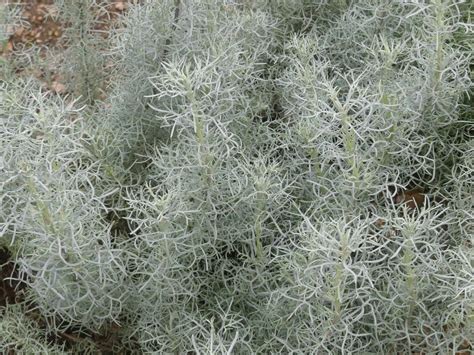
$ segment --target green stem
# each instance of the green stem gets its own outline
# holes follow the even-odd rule
[[[38,210],[41,214],[42,219],[47,228],[54,234],[56,232],[50,210],[47,204],[39,198],[37,189],[35,184],[32,178],[29,178],[27,185],[27,187],[31,194],[37,197],[36,202],[36,204],[38,208]]]
[[[434,83],[433,87],[435,91],[438,88],[441,78],[443,67],[444,53],[443,55],[444,41],[444,37],[441,33],[441,29],[444,24],[445,10],[443,4],[439,0],[435,0],[435,8],[437,29],[435,32],[435,44],[436,46],[435,57]]]
[[[348,243],[349,236],[346,232],[341,235],[341,244],[338,264],[336,266],[336,271],[335,276],[333,282],[333,299],[334,311],[335,313],[333,319],[334,323],[338,322],[341,316],[342,310],[342,295],[344,291],[343,288],[343,265],[346,261],[350,254]]]
[[[352,119],[335,94],[332,95],[332,100],[341,115],[342,135],[343,142],[344,148],[348,156],[347,162],[352,172],[353,177],[356,182],[359,180],[360,175],[360,171],[359,166],[355,158],[356,146],[356,135],[351,125]]]
[[[255,223],[255,238],[256,258],[261,259],[263,255],[263,247],[261,239],[262,239],[262,229],[263,225],[262,216],[265,208],[266,202],[266,197],[263,191],[258,190],[257,195],[257,215]]]
[[[314,171],[316,176],[321,176],[321,169],[320,165],[318,161],[319,155],[316,149],[312,147],[309,150],[310,157],[311,161],[311,167],[314,167]]]
[[[404,254],[402,258],[402,264],[405,270],[406,275],[405,284],[405,288],[407,291],[407,295],[409,306],[407,314],[407,320],[410,325],[412,321],[412,317],[415,306],[417,296],[416,283],[416,274],[414,269],[412,265],[414,258],[414,254],[412,248],[409,246],[405,246],[404,250]]]

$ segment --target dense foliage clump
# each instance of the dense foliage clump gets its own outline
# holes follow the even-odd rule
[[[135,2],[103,33],[97,29],[110,4],[101,0],[56,1],[57,14],[69,27],[63,32],[64,48],[44,54],[32,48],[19,49],[1,63],[0,140],[0,245],[10,252],[15,271],[11,277],[21,286],[17,302],[0,308],[0,346],[11,351],[61,353],[96,353],[107,345],[112,352],[155,353],[340,353],[453,353],[469,350],[473,336],[473,150],[470,64],[472,48],[471,8],[462,1],[322,0],[172,0]],[[52,59],[67,82],[67,95],[53,94],[28,74],[27,66],[42,65]]]

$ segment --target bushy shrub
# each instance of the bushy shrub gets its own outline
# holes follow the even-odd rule
[[[4,308],[0,308],[0,331],[2,335],[0,339],[0,346],[3,351],[8,351],[18,353],[23,353],[58,354],[66,354],[62,347],[49,344],[46,338],[45,332],[40,330],[31,319],[25,316],[24,311],[20,305],[10,305]]]
[[[472,210],[472,113],[469,109],[470,51],[465,36],[472,30],[464,4],[458,0],[408,1],[259,1],[175,0],[138,2],[130,7],[105,39],[93,31],[100,13],[107,10],[107,2],[89,0],[76,2],[58,1],[60,12],[72,26],[65,33],[68,48],[60,69],[70,76],[72,96],[61,97],[46,92],[32,79],[19,78],[5,67],[0,116],[0,243],[11,251],[26,293],[25,304],[36,309],[46,321],[47,332],[60,333],[72,328],[88,333],[99,332],[110,324],[120,324],[123,348],[143,353],[451,353],[469,348],[473,333]],[[29,321],[20,315],[22,326],[30,327]]]

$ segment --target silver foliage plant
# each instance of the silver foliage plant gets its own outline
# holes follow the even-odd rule
[[[92,333],[113,322],[122,325],[125,344],[141,353],[452,353],[465,348],[474,333],[472,247],[473,168],[472,117],[466,103],[473,83],[469,71],[471,56],[463,38],[473,32],[462,0],[405,1],[167,0],[138,2],[131,5],[110,37],[107,50],[93,38],[89,51],[100,51],[91,57],[114,63],[108,99],[80,109],[93,95],[75,103],[45,94],[36,83],[11,76],[2,84],[0,122],[0,243],[11,251],[26,288],[26,299],[46,318],[49,332],[60,332],[72,326]],[[5,308],[0,330],[5,333],[34,332],[16,309]],[[425,199],[415,207],[400,202],[401,190],[422,187]],[[87,75],[89,88],[98,88]],[[88,42],[79,41],[82,51]]]

